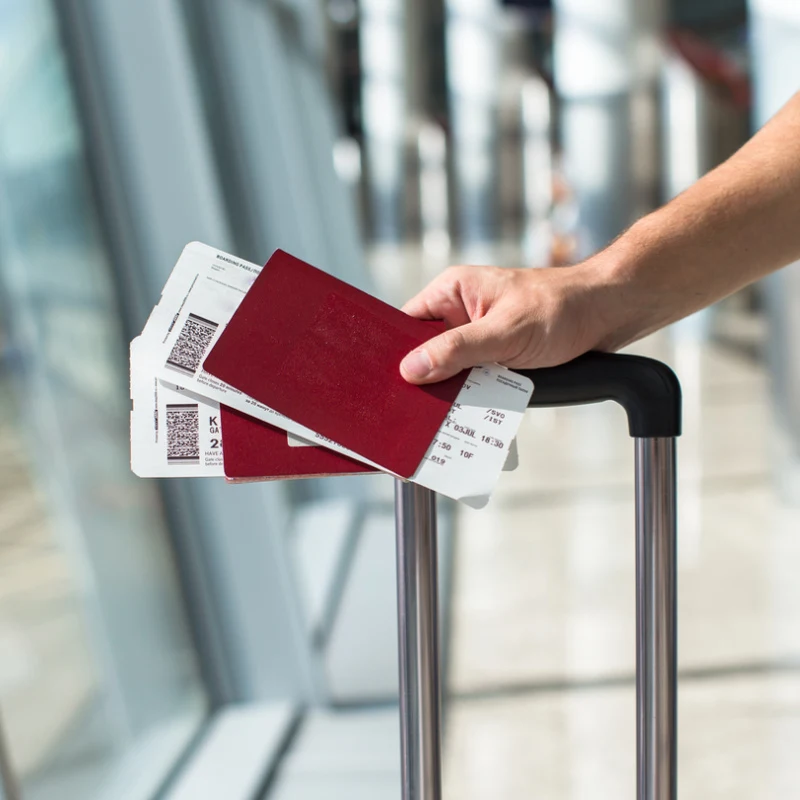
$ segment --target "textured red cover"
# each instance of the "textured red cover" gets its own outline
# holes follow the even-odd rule
[[[223,445],[224,471],[227,478],[246,479],[269,479],[311,477],[363,473],[376,471],[370,467],[322,447],[289,447],[286,432],[221,404],[220,410]]]
[[[407,383],[399,373],[399,362],[410,351],[443,330],[442,323],[415,319],[330,275],[278,249],[262,270],[203,364],[205,370],[266,405],[403,477],[412,477],[467,378],[468,370],[446,381],[421,388]]]

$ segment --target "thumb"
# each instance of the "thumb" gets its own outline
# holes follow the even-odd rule
[[[487,361],[496,360],[495,338],[482,319],[450,330],[433,338],[407,355],[400,364],[401,375],[410,383],[425,384],[444,380],[465,369]]]

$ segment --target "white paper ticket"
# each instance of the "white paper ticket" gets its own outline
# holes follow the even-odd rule
[[[497,365],[486,365],[473,369],[443,425],[439,430],[422,463],[413,477],[413,481],[476,508],[485,506],[507,459],[533,390],[533,385],[530,379]]]
[[[516,470],[519,464],[519,460],[517,440],[515,437],[511,442],[506,460],[503,466],[503,471],[508,472]]]
[[[134,473],[141,477],[224,477],[222,450],[222,439],[218,403],[158,379],[153,375],[153,358],[143,337],[136,337],[130,345],[131,431],[131,466]]]
[[[165,288],[158,306],[150,316],[143,335],[154,348],[153,372],[163,380],[272,424],[303,440],[320,445],[387,472],[391,471],[326,438],[246,395],[204,371],[201,364],[219,337],[262,268],[197,242],[185,248]],[[497,365],[475,367],[412,481],[475,506],[484,505],[502,469],[532,389],[531,381]],[[458,454],[446,457],[432,451],[441,441],[459,445]],[[492,422],[493,412],[502,415]]]
[[[507,472],[514,471],[518,466],[519,462],[516,438],[514,438],[509,445],[506,458],[501,471]],[[315,443],[307,441],[287,432],[287,439],[289,447],[309,447],[316,446]]]
[[[142,335],[154,348],[154,373],[161,379],[262,420],[306,440],[323,443],[331,449],[378,468],[382,467],[335,443],[259,402],[203,370],[202,363],[228,323],[262,268],[200,243],[190,243],[184,250],[166,286],[159,303],[148,320]]]

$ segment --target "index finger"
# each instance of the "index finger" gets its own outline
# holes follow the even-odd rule
[[[419,319],[429,319],[444,320],[451,327],[461,326],[471,321],[460,293],[456,285],[443,274],[406,303],[402,308],[403,312]]]

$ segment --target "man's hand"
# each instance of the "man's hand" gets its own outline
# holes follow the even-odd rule
[[[451,329],[409,354],[401,364],[401,374],[412,383],[427,383],[447,378],[461,370],[490,360],[516,368],[555,366],[592,349],[615,350],[724,297],[800,257],[800,92],[749,142],[734,155],[664,207],[642,219],[605,250],[573,268],[515,270],[486,267],[451,267],[403,308],[414,317],[445,320]]]
[[[401,375],[410,382],[420,384],[442,380],[478,363],[493,362],[516,368],[551,366],[565,362],[593,348],[619,346],[625,342],[608,340],[609,319],[613,319],[614,328],[621,328],[628,317],[618,307],[601,259],[595,259],[573,267],[546,269],[507,269],[492,267],[450,267],[402,308],[413,317],[444,320],[450,326],[447,331],[406,356],[401,365]]]

